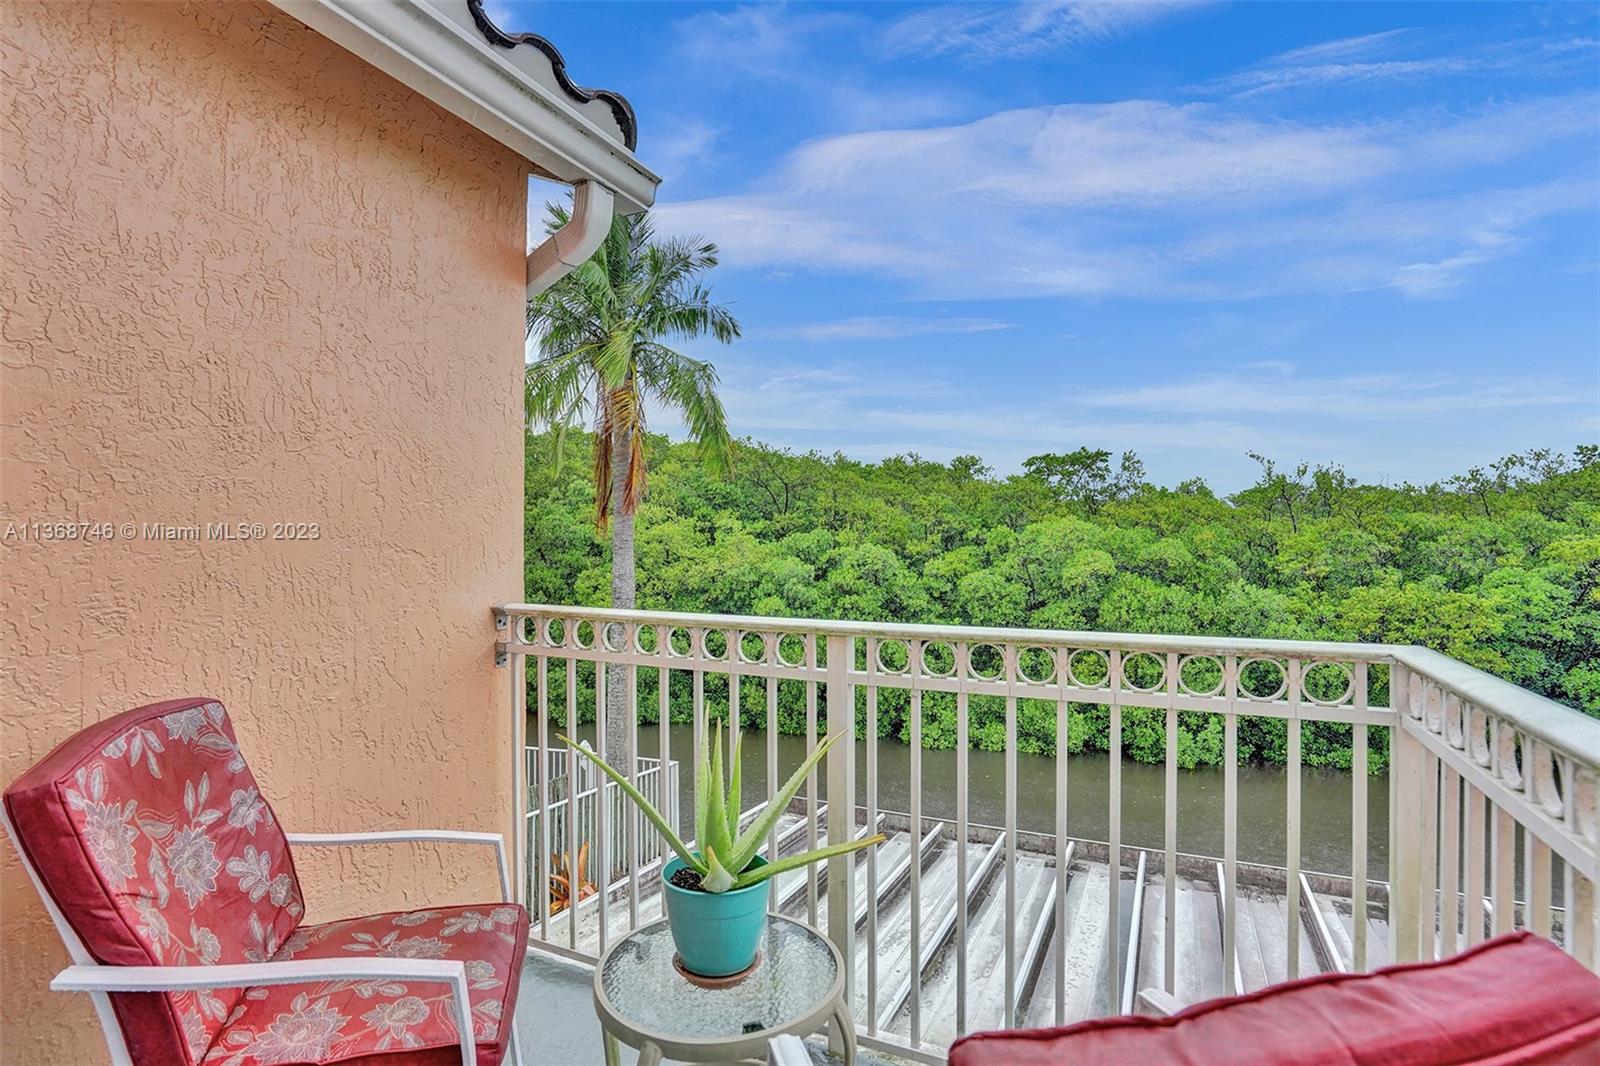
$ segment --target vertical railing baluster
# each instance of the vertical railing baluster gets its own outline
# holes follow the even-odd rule
[[[806,754],[808,758],[816,747],[818,716],[816,676],[818,669],[816,633],[808,633],[805,638],[805,660],[807,668],[806,695]],[[814,767],[808,774],[806,782],[807,833],[808,849],[815,849],[818,845],[817,813],[818,795],[818,774]],[[818,865],[812,862],[806,868],[808,921],[814,926],[818,924],[819,906]]]
[[[1487,871],[1486,862],[1486,836],[1485,799],[1477,789],[1469,783],[1464,785],[1465,825],[1465,855],[1463,915],[1466,947],[1472,946],[1484,940],[1485,923],[1484,904]]]
[[[870,637],[865,640],[866,704],[866,789],[867,825],[870,831],[878,820],[878,688],[876,680],[880,649],[878,638]],[[867,953],[866,1026],[869,1034],[877,1035],[877,963],[878,939],[877,918],[878,864],[877,848],[868,849],[865,857],[867,884]],[[914,820],[911,837],[915,853],[916,832]]]
[[[639,736],[638,707],[638,666],[634,660],[637,638],[635,624],[621,624],[623,653],[628,659],[624,675],[628,730],[626,774],[636,788],[640,787],[638,751]],[[623,810],[628,871],[628,911],[630,932],[638,927],[639,921],[640,814],[637,807],[619,793],[618,798]]]
[[[1596,890],[1594,881],[1582,875],[1574,875],[1572,893],[1567,902],[1566,924],[1568,929],[1568,950],[1581,963],[1593,971],[1597,966]]]
[[[530,887],[537,900],[535,912],[540,920],[540,940],[549,940],[550,871],[548,867],[552,825],[548,780],[550,773],[550,754],[548,732],[548,656],[540,653],[536,662],[536,685],[537,785],[540,835],[537,842],[536,883]]]
[[[1440,897],[1440,948],[1441,958],[1456,954],[1460,927],[1460,833],[1461,777],[1455,769],[1446,765],[1442,771],[1443,776],[1440,802],[1441,810]]]
[[[1071,649],[1059,647],[1056,651],[1056,676],[1058,688],[1055,734],[1056,773],[1055,834],[1055,932],[1053,943],[1055,973],[1054,992],[1054,1021],[1057,1026],[1065,1025],[1065,1016],[1067,911],[1069,792],[1070,703],[1064,693],[1071,682]]]
[[[729,761],[728,772],[731,779],[733,753],[742,731],[740,676],[740,666],[743,656],[742,647],[743,631],[730,629],[727,633],[728,677],[728,749]],[[743,814],[742,806],[744,802],[741,795],[739,817]]]
[[[1016,874],[1018,821],[1017,816],[1017,716],[1016,673],[1019,667],[1018,650],[1015,645],[1007,644],[1002,647],[1002,667],[1006,689],[1005,704],[1005,725],[1004,788],[1006,844],[1005,851],[1004,978],[1004,1028],[1015,1027],[1016,987],[1016,925],[1017,893]]]
[[[594,835],[598,853],[595,879],[599,913],[599,953],[604,954],[609,941],[609,888],[611,873],[607,824],[607,808],[606,779],[596,771],[594,775]],[[596,752],[601,762],[608,761],[607,727],[606,670],[604,662],[598,657],[594,660],[595,688]],[[603,627],[596,625],[592,631],[597,653],[604,647]]]
[[[529,905],[528,884],[531,874],[529,817],[530,788],[528,781],[527,720],[527,671],[525,654],[509,653],[513,722],[513,818],[510,863],[514,879],[511,888],[513,901]],[[505,625],[507,646],[523,643],[526,621],[523,617],[500,615],[500,621]]]
[[[1525,927],[1542,937],[1550,938],[1552,930],[1552,855],[1550,847],[1530,831],[1526,831],[1526,852],[1528,867],[1524,875],[1527,909]]]
[[[967,689],[970,665],[970,647],[962,641],[953,648],[957,681],[956,704],[956,785],[957,833],[956,934],[957,943],[956,964],[956,1031],[958,1036],[965,1035],[967,1028],[968,928],[968,815],[969,733]]]
[[[912,858],[910,866],[910,955],[909,1013],[911,1045],[920,1048],[922,1036],[921,1003],[921,868],[922,810],[922,707],[921,666],[926,647],[923,641],[908,641],[906,645],[907,671],[910,676],[910,787],[909,801],[912,830]],[[876,732],[872,742],[876,746]]]
[[[1410,671],[1396,663],[1391,666],[1391,698],[1395,713],[1390,739],[1391,763],[1389,809],[1390,870],[1389,923],[1391,958],[1394,962],[1411,962],[1420,959],[1421,898],[1419,892],[1422,864],[1420,807],[1422,799],[1422,744],[1411,734]]]
[[[694,658],[691,667],[692,729],[694,754],[693,761],[694,795],[698,797],[705,786],[703,779],[705,769],[702,765],[701,753],[708,750],[708,727],[704,688],[705,672],[703,661],[709,655],[705,644],[707,630],[697,627],[689,630],[690,653]],[[697,848],[705,846],[705,841],[699,839],[699,825],[693,826]],[[690,813],[698,821],[698,809]]]
[[[775,802],[778,785],[777,779],[778,771],[777,751],[779,678],[774,674],[769,674],[766,681],[766,799],[769,804]],[[782,661],[780,647],[782,635],[776,632],[769,634],[768,655],[768,666],[775,670]],[[769,834],[767,856],[770,863],[778,860],[778,823],[776,820]],[[769,878],[769,910],[776,910],[778,902],[778,877]]]
[[[1516,827],[1512,815],[1505,809],[1491,803],[1493,814],[1491,845],[1492,882],[1491,891],[1491,903],[1493,914],[1492,928],[1495,936],[1512,931],[1515,927],[1515,900],[1514,896],[1516,849]]]
[[[1291,657],[1285,667],[1288,701],[1286,723],[1287,754],[1286,797],[1286,971],[1289,980],[1296,980],[1301,974],[1301,933],[1302,929],[1300,872],[1301,862],[1301,750],[1302,744],[1300,710],[1304,680],[1304,662]]]
[[[1419,900],[1419,959],[1425,961],[1437,957],[1438,939],[1437,935],[1438,889],[1440,762],[1433,753],[1419,745],[1422,768],[1422,806],[1420,811],[1421,831],[1421,864],[1418,894]]]
[[[1108,892],[1107,899],[1106,970],[1108,1013],[1116,1013],[1121,1000],[1122,987],[1120,929],[1120,911],[1122,771],[1122,659],[1120,650],[1112,649],[1107,654],[1109,692],[1108,797]]]
[[[1180,659],[1176,652],[1166,655],[1166,694],[1167,698],[1164,766],[1165,786],[1164,809],[1164,841],[1165,845],[1162,904],[1163,918],[1163,934],[1162,987],[1170,994],[1175,994],[1176,948],[1177,931],[1176,920],[1177,842],[1178,810],[1178,711],[1176,706],[1180,677]]]
[[[827,753],[829,842],[847,842],[855,835],[855,701],[849,673],[853,664],[853,638],[831,634],[827,638],[827,734],[842,736]],[[854,891],[854,867],[856,852],[829,858],[827,879],[828,935],[845,959],[851,961],[845,966],[843,996],[846,1003],[854,1002],[854,962],[856,954]],[[842,1056],[845,1047],[842,1033],[830,1031],[830,1046]]]
[[[660,809],[671,826],[684,838],[689,837],[683,830],[680,818],[678,792],[674,785],[670,771],[670,715],[670,668],[665,664],[670,651],[671,627],[656,627],[656,652],[662,659],[662,665],[657,669],[658,701],[658,750],[661,772],[660,783],[663,805]],[[670,859],[670,847],[662,836],[660,845],[663,867]]]
[[[577,950],[577,925],[579,897],[583,878],[579,864],[580,858],[578,796],[578,757],[575,749],[569,744],[566,750],[567,765],[566,786],[567,844],[570,851],[569,859],[566,915],[569,928],[569,949]],[[578,659],[575,654],[565,660],[566,687],[567,735],[575,744],[579,741],[579,718],[577,690]],[[576,647],[576,629],[574,621],[568,620],[563,623],[565,636],[569,645]]]
[[[1219,887],[1223,894],[1223,953],[1224,991],[1230,995],[1243,991],[1238,987],[1237,942],[1237,753],[1239,664],[1236,655],[1227,655],[1224,667],[1225,706],[1224,733],[1224,884]]]
[[[1369,812],[1368,724],[1358,721],[1352,728],[1352,790],[1351,811],[1352,833],[1352,970],[1357,973],[1366,972],[1368,955],[1368,822]],[[1353,705],[1359,715],[1369,710],[1368,664],[1359,662],[1351,664]]]

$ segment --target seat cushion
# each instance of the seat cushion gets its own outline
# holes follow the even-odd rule
[[[4,803],[21,845],[62,915],[96,962],[119,965],[181,965],[257,962],[271,958],[298,925],[303,912],[301,892],[285,837],[245,760],[222,704],[204,696],[147,705],[95,724],[68,739],[5,790]],[[240,996],[238,988],[203,992],[114,994],[111,998],[136,1062],[194,1064],[211,1044]]]
[[[247,989],[205,1061],[210,1066],[271,1066],[288,1063],[371,1063],[386,1066],[430,1066],[459,1063],[459,1039],[445,986],[387,980],[374,982],[337,981]],[[528,936],[528,917],[521,906],[495,903],[375,915],[298,928],[276,953],[275,960],[363,957],[457,959],[466,963],[475,1040],[480,1066],[497,1066],[504,1059]]]
[[[1548,941],[1523,932],[1496,938],[1443,961],[1394,966],[1368,974],[1329,974],[1281,984],[1245,995],[1208,1001],[1163,1019],[1127,1016],[1098,1019],[1063,1028],[975,1034],[950,1049],[949,1066],[1087,1066],[1093,1064],[1164,1063],[1174,1064],[1275,1063],[1404,1066],[1458,1066],[1466,1063],[1525,1066],[1600,1062],[1600,979]]]

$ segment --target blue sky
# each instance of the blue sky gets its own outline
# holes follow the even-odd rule
[[[716,361],[736,434],[870,459],[910,450],[939,460],[974,452],[1007,473],[1029,455],[1084,446],[1137,450],[1158,483],[1199,475],[1225,490],[1252,478],[1251,449],[1286,460],[1335,461],[1367,480],[1429,480],[1527,447],[1600,440],[1600,6],[1585,4],[1046,4],[1022,6],[499,2],[490,7],[504,28],[540,32],[561,46],[576,81],[624,92],[640,115],[640,158],[664,175],[656,211],[661,229],[707,236],[723,248],[713,288],[739,314],[746,336],[731,347],[692,341],[685,349]]]

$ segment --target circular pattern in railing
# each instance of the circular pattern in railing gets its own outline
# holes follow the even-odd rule
[[[969,650],[968,673],[971,678],[983,681],[998,681],[1004,676],[1006,662],[1003,650],[996,645],[984,643],[972,645]]]
[[[1180,659],[1178,669],[1178,688],[1184,694],[1199,697],[1214,697],[1222,692],[1224,681],[1224,670],[1221,661],[1214,655],[1195,654],[1184,656]]]
[[[1305,663],[1301,678],[1301,690],[1303,699],[1322,706],[1335,707],[1344,705],[1350,701],[1354,688],[1354,676],[1351,666],[1346,663],[1324,660]]]
[[[1124,690],[1145,693],[1152,693],[1161,689],[1166,679],[1166,665],[1163,657],[1150,652],[1141,651],[1130,654],[1122,660],[1122,681]]]
[[[729,637],[726,630],[716,629],[706,629],[701,631],[701,652],[704,658],[714,661],[725,661],[729,655]]]
[[[594,623],[588,620],[579,620],[572,627],[573,641],[576,647],[583,650],[590,650],[594,649],[596,636]]]
[[[1056,655],[1047,649],[1037,646],[1026,646],[1019,650],[1017,656],[1017,671],[1019,681],[1035,685],[1049,685],[1054,681],[1056,670]]]
[[[617,653],[625,651],[629,645],[627,627],[624,623],[610,622],[603,625],[601,629],[601,637],[605,650]]]
[[[688,658],[693,655],[695,648],[695,633],[687,627],[679,626],[670,627],[667,638],[666,651],[668,656],[678,658]]]
[[[1529,776],[1532,786],[1532,798],[1547,815],[1560,820],[1565,813],[1565,804],[1558,778],[1556,754],[1550,746],[1539,740],[1531,740],[1526,748],[1531,766]]]
[[[659,653],[663,646],[662,627],[651,624],[640,624],[635,627],[634,636],[634,646],[636,651],[642,655],[653,656]]]
[[[1493,764],[1493,737],[1491,720],[1487,713],[1474,705],[1470,705],[1467,712],[1467,730],[1468,734],[1464,748],[1474,763],[1481,767],[1488,768]]]
[[[803,636],[792,633],[787,633],[780,636],[777,642],[776,653],[779,664],[783,666],[798,667],[804,665],[806,658],[806,641]]]
[[[911,658],[909,648],[905,640],[893,639],[885,639],[877,642],[875,667],[878,672],[890,675],[903,675],[908,672]]]
[[[554,648],[564,647],[569,628],[565,621],[556,617],[552,617],[545,620],[543,624],[545,643]]]
[[[1098,649],[1080,649],[1071,653],[1067,659],[1068,680],[1077,687],[1094,689],[1105,687],[1109,674],[1109,657],[1105,651]]]
[[[1444,702],[1443,721],[1443,737],[1450,746],[1459,750],[1463,747],[1465,739],[1464,710],[1464,702],[1454,694],[1448,694]]]
[[[1257,702],[1271,702],[1282,698],[1287,690],[1288,673],[1286,664],[1282,661],[1270,658],[1252,657],[1244,660],[1239,664],[1238,691],[1246,699]]]
[[[740,634],[738,639],[739,659],[741,663],[755,665],[767,662],[770,654],[769,638],[765,633],[746,631]]]
[[[950,643],[942,641],[931,641],[921,645],[920,652],[921,669],[924,676],[936,678],[949,678],[954,676],[956,663],[955,649]]]

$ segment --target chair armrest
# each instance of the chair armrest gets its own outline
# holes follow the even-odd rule
[[[1157,1017],[1169,1017],[1185,1009],[1186,1005],[1175,997],[1161,989],[1155,988],[1146,988],[1139,991],[1137,998],[1138,1004],[1149,1015]]]
[[[512,902],[509,871],[503,835],[497,833],[434,829],[401,830],[348,833],[288,833],[285,838],[293,846],[332,846],[421,842],[459,843],[492,846],[495,850],[503,902]]]
[[[462,1066],[476,1066],[476,1053],[465,964],[459,960],[384,958],[339,958],[292,960],[276,962],[185,966],[118,966],[77,964],[64,969],[49,983],[52,990],[62,992],[167,992],[222,988],[311,983],[321,981],[364,981],[388,979],[447,984],[460,1038]]]

